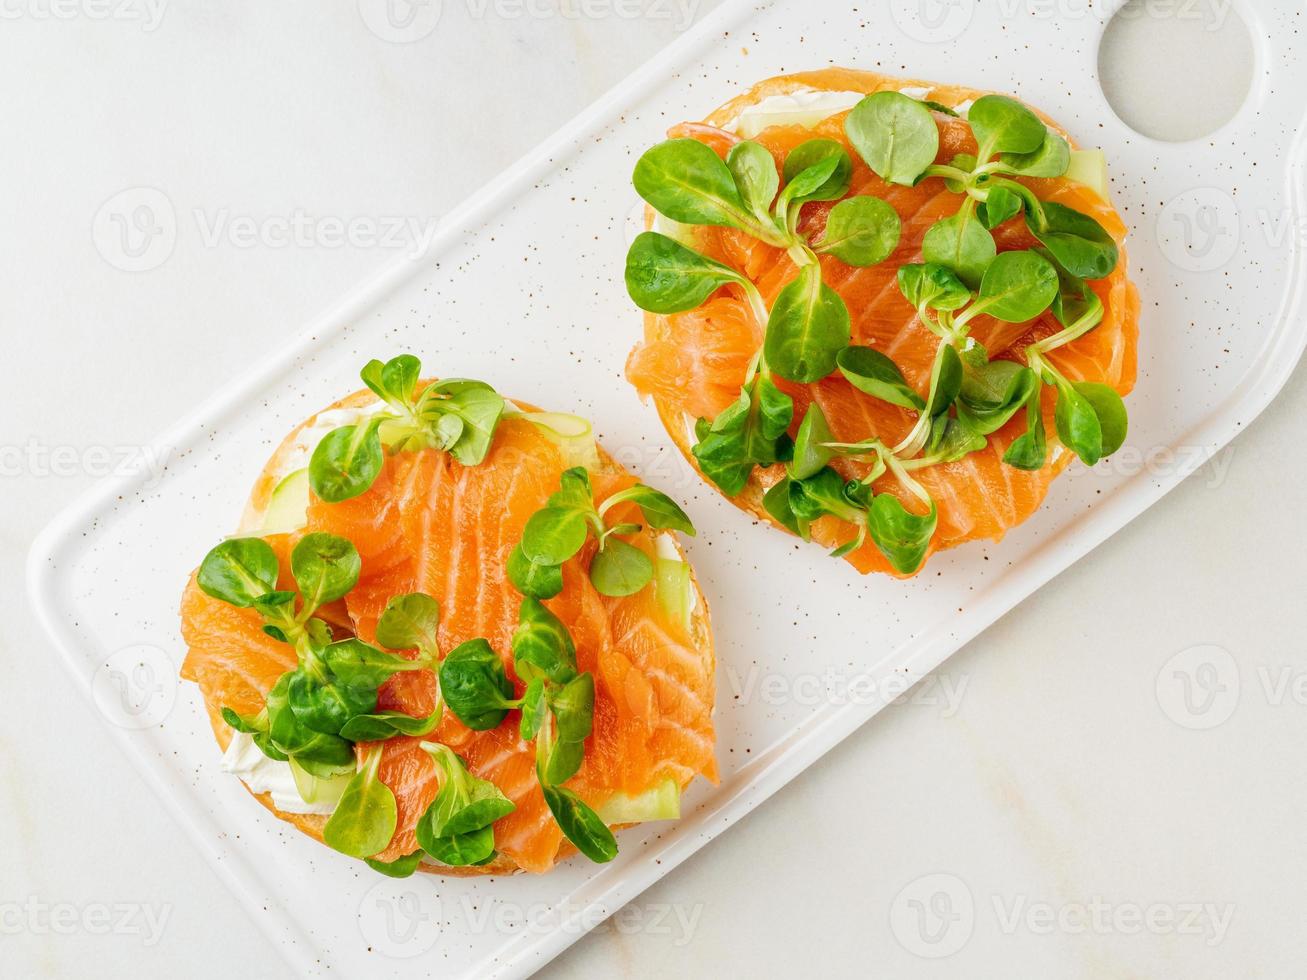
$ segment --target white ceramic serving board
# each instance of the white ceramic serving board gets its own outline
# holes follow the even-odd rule
[[[1194,144],[1163,144],[1138,136],[1116,120],[1096,80],[1096,52],[1109,10],[1081,3],[1006,3],[877,2],[859,5],[742,1],[729,3],[452,216],[425,255],[392,269],[160,439],[172,461],[161,483],[131,478],[82,502],[43,534],[30,557],[32,597],[79,684],[113,719],[124,746],[298,972],[309,976],[519,976],[532,971],[753,808],[987,625],[1157,500],[1261,411],[1285,381],[1307,338],[1302,306],[1303,97],[1307,67],[1300,55],[1301,4],[1284,0],[1236,3],[1255,39],[1258,65],[1250,100],[1222,132]],[[223,773],[194,688],[174,679],[184,653],[175,609],[187,574],[217,538],[234,527],[250,484],[281,435],[311,411],[353,389],[366,359],[416,352],[433,374],[483,377],[512,397],[594,418],[605,446],[648,480],[683,500],[701,532],[688,548],[713,609],[718,653],[720,786],[696,785],[680,822],[624,832],[619,859],[602,869],[574,859],[549,876],[482,880],[384,879],[277,822]],[[621,269],[636,201],[628,179],[635,157],[677,120],[697,119],[759,78],[828,65],[844,65],[1012,92],[1054,115],[1082,142],[1108,151],[1115,199],[1130,223],[1129,266],[1143,299],[1139,384],[1129,403],[1132,425],[1128,449],[1091,472],[1076,464],[1055,486],[1046,507],[1000,544],[976,544],[937,556],[914,582],[868,577],[749,519],[694,478],[622,375],[641,322],[622,288]],[[114,707],[124,681],[154,694],[148,704]]]

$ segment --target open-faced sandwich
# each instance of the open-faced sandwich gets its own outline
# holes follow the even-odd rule
[[[694,528],[668,496],[639,483],[597,445],[587,421],[508,402],[485,383],[463,380],[421,381],[418,359],[405,355],[362,370],[367,387],[305,421],[286,438],[256,482],[237,536],[222,541],[207,555],[185,590],[181,613],[188,651],[182,675],[199,684],[225,764],[265,806],[309,835],[394,877],[424,870],[461,874],[544,872],[574,849],[600,863],[617,854],[614,826],[678,817],[681,792],[699,774],[714,781],[714,661],[706,604],[674,535]]]
[[[1122,445],[1128,423],[1122,400],[1135,381],[1138,298],[1126,275],[1123,221],[1109,202],[1102,154],[1078,149],[1067,132],[1010,97],[863,72],[833,69],[766,80],[697,123],[679,124],[634,167],[634,187],[649,205],[646,228],[629,249],[627,289],[646,314],[644,337],[626,366],[630,382],[652,398],[671,437],[701,473],[742,508],[834,549],[861,571],[915,574],[932,552],[982,538],[997,539],[1037,510],[1053,480],[1075,456],[1090,466]]]

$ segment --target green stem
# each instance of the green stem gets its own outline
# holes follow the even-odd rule
[[[547,712],[544,719],[536,733],[535,741],[536,745],[536,766],[538,783],[545,785],[544,771],[554,742],[553,719],[552,714]]]
[[[969,172],[950,165],[932,164],[925,170],[925,176],[929,177],[933,176],[951,180],[956,180],[962,182],[967,182],[971,175]]]
[[[906,472],[913,472],[939,465],[944,461],[944,457],[940,455],[933,456],[922,456],[907,460],[899,459],[898,463],[902,470]]]
[[[1030,348],[1027,348],[1028,365],[1040,378],[1042,383],[1049,386],[1063,387],[1069,384],[1066,378],[1049,362],[1037,351],[1032,353]]]
[[[1104,314],[1104,308],[1100,299],[1094,293],[1094,304],[1076,321],[1059,332],[1034,343],[1026,348],[1027,356],[1043,357],[1042,355],[1059,348],[1077,339],[1090,331],[1102,321]]]
[[[765,223],[747,218],[742,224],[742,230],[766,244],[776,248],[789,249],[793,236],[785,232],[771,222]]]
[[[892,459],[895,472],[912,472],[941,464],[944,457],[934,456],[925,456],[908,459],[903,459],[878,440],[868,440],[860,443],[843,443],[829,442],[820,444],[825,448],[829,449],[846,458],[873,462],[873,469],[860,481],[867,485],[873,483],[883,475],[890,466],[886,461]]]
[[[889,467],[910,492],[929,507],[934,503],[925,489],[913,478],[905,467],[896,457],[892,456],[887,460]]]
[[[943,322],[944,312],[940,311],[938,319],[931,314],[929,306],[923,302],[917,306],[917,314],[922,323],[941,340],[948,338],[948,331]]]
[[[917,421],[907,437],[890,451],[894,457],[902,456],[908,458],[916,456],[924,446],[929,436],[933,418],[929,409],[934,398],[940,373],[940,366],[946,347],[953,346],[949,340],[943,340],[938,346],[932,369],[930,389],[926,401],[926,409],[919,414]]]
[[[458,785],[456,791],[461,797],[466,798],[468,794],[466,786],[466,773],[456,754],[447,746],[441,743],[426,741],[421,741],[419,747],[428,753],[436,764],[441,777],[438,781],[438,790],[443,789],[446,783],[455,781]]]
[[[986,189],[997,187],[1003,187],[1021,198],[1028,214],[1034,221],[1036,228],[1042,232],[1047,228],[1047,220],[1041,202],[1031,189],[1017,181],[1006,178],[995,178],[988,182]]]
[[[640,495],[643,491],[636,487],[632,487],[609,496],[603,503],[598,506],[597,513],[601,519],[609,509],[616,505]]]
[[[956,347],[967,338],[966,319],[961,317],[956,317],[953,311],[939,311],[939,325],[942,331],[942,339]]]
[[[787,248],[787,252],[794,264],[801,269],[806,265],[817,264],[818,260],[816,253],[805,243],[797,240]]]
[[[964,339],[968,333],[967,324],[976,316],[984,312],[996,302],[995,300],[978,300],[973,302],[958,315],[954,319],[954,340]]]
[[[369,751],[364,760],[361,772],[366,773],[365,777],[365,781],[370,783],[377,779],[379,768],[386,743],[382,742]]]
[[[754,318],[764,335],[770,314],[764,299],[754,283],[742,276],[738,283],[744,292]]]
[[[886,468],[884,457],[892,452],[878,439],[871,439],[857,443],[827,442],[820,444],[825,448],[844,458],[871,463],[871,470],[859,481],[868,486],[882,476]]]
[[[824,442],[820,444],[825,448],[831,449],[843,455],[851,456],[866,453],[877,452],[885,450],[884,444],[877,438],[855,443],[833,442]]]
[[[885,458],[889,453],[889,449],[882,446],[881,450],[875,454],[875,458],[872,464],[871,468],[861,481],[865,485],[870,486],[883,476],[887,468]]]
[[[264,613],[265,624],[277,627],[285,636],[288,643],[294,647],[298,660],[302,663],[311,651],[308,633],[303,624],[307,622],[314,610],[305,603],[304,610],[298,617],[293,611],[293,601],[285,605],[276,607],[272,614]]]

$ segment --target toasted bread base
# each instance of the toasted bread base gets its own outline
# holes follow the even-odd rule
[[[237,531],[241,534],[256,534],[261,532],[274,489],[288,473],[288,461],[302,449],[300,435],[312,427],[323,412],[367,406],[376,403],[376,396],[370,390],[364,389],[339,400],[303,422],[287,436],[269,460],[256,480]],[[708,605],[691,564],[691,583],[696,595],[690,631],[692,645],[708,661],[710,673],[716,668]],[[521,870],[516,862],[501,854],[490,863],[474,867],[454,867],[425,863],[419,864],[419,870],[428,873],[461,877],[514,874]],[[270,793],[250,793],[273,814],[324,845],[323,829],[328,819],[327,815],[287,813],[274,806]],[[225,752],[232,738],[232,731],[221,717],[221,705],[206,698],[206,709],[218,746]],[[627,472],[601,447],[597,446],[602,473],[619,473]],[[575,853],[575,848],[564,838],[558,856],[560,860]],[[672,538],[680,558],[689,565],[679,541]],[[522,411],[538,411],[534,406],[514,401]],[[688,785],[692,777],[680,785],[683,791]],[[631,825],[615,825],[615,831]]]

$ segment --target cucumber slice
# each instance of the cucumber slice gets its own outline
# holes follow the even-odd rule
[[[816,92],[766,100],[763,104],[745,109],[736,121],[735,132],[744,139],[753,139],[766,129],[775,126],[799,126],[810,130],[832,116],[852,108],[866,96],[861,92]]]
[[[689,564],[679,560],[659,557],[656,561],[655,595],[670,618],[688,632],[690,628],[692,604],[692,582]]]
[[[336,807],[346,787],[354,776],[350,772],[331,778],[316,777],[303,769],[291,758],[288,763],[301,799],[307,804],[319,804]]]
[[[564,413],[544,412],[523,413],[521,417],[532,423],[560,448],[566,466],[583,466],[589,469],[599,469],[599,463],[593,428],[589,421],[579,416]]]
[[[1078,182],[1094,190],[1105,202],[1109,201],[1106,155],[1100,148],[1090,150],[1072,150],[1070,156],[1070,162],[1065,177],[1070,180]]]
[[[675,780],[669,779],[640,795],[616,794],[598,808],[597,813],[605,824],[611,825],[675,819],[680,818],[680,789]]]
[[[303,527],[306,522],[306,515],[310,495],[309,470],[305,468],[293,472],[283,478],[273,490],[264,519],[264,531],[292,531]]]

